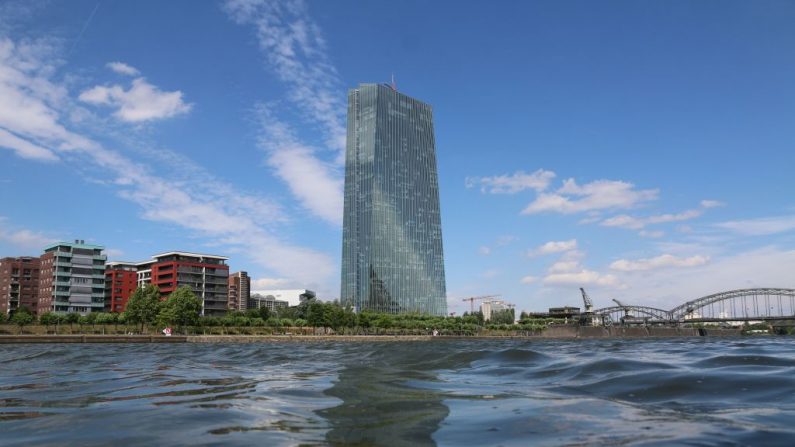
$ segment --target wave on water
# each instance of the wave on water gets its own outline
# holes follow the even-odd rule
[[[675,339],[527,340],[440,340],[398,343],[316,343],[200,345],[7,345],[0,352],[0,430],[3,445],[108,444],[111,427],[113,440],[124,444],[329,445],[644,445],[699,444],[791,445],[795,435],[795,346],[790,338],[728,339],[682,338]]]

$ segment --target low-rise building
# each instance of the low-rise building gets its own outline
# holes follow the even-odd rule
[[[286,301],[277,299],[272,295],[262,296],[264,295],[258,294],[251,295],[248,305],[250,309],[259,309],[265,307],[272,311],[279,308],[284,308],[289,307],[289,303]]]
[[[273,296],[274,299],[287,302],[289,306],[296,306],[305,301],[316,297],[316,292],[306,289],[280,289],[278,290],[260,290],[253,292],[265,297],[269,296]]]
[[[35,314],[38,313],[38,307],[40,271],[40,259],[36,257],[24,256],[26,257],[8,257],[0,259],[0,314],[10,315],[23,306]]]

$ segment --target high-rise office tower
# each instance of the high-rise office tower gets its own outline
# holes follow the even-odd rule
[[[396,91],[392,86],[374,84],[363,84],[349,91],[347,132],[341,296],[342,303],[358,309],[392,313],[415,312],[445,316],[447,308],[433,120],[431,106]]]

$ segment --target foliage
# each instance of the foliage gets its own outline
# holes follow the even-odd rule
[[[139,287],[130,297],[125,308],[126,320],[131,323],[141,325],[142,332],[145,324],[154,325],[160,310],[160,294],[159,289],[155,286],[150,284],[143,287]]]
[[[2,324],[4,323],[6,319],[6,315],[4,313],[0,313],[0,324]]]
[[[33,323],[35,319],[30,310],[24,307],[21,307],[15,311],[10,320],[10,322],[19,326],[20,333],[22,332],[22,328],[26,325]]]
[[[196,324],[198,320],[202,305],[201,301],[194,294],[190,287],[186,286],[181,286],[171,293],[167,300],[160,304],[160,308],[156,319],[163,325],[175,325],[179,328],[186,326],[191,326]]]
[[[515,317],[514,309],[506,309],[502,310],[498,310],[491,313],[490,324],[513,324],[515,320],[514,315]]]

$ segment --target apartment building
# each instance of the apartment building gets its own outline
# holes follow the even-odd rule
[[[161,296],[165,298],[177,288],[185,285],[189,286],[196,295],[202,302],[202,315],[211,316],[220,316],[227,313],[229,271],[229,267],[226,263],[228,257],[186,252],[172,251],[153,256],[154,261],[151,266],[151,283],[157,286],[161,292]]]
[[[86,244],[84,240],[76,240],[72,243],[66,242],[59,242],[46,247],[40,259],[39,295],[37,311],[40,314],[50,310],[61,313],[74,312],[85,314],[104,310],[105,304],[105,269],[106,257],[103,253],[104,246]]]
[[[36,257],[8,257],[0,259],[0,314],[10,315],[22,306],[36,314],[38,311],[40,268],[40,259]]]
[[[242,271],[230,274],[228,281],[228,309],[235,311],[243,311],[247,310],[250,297],[250,278],[246,271]]]
[[[138,286],[138,268],[136,263],[122,262],[109,262],[106,264],[105,277],[105,312],[124,312],[128,299],[134,292]]]

